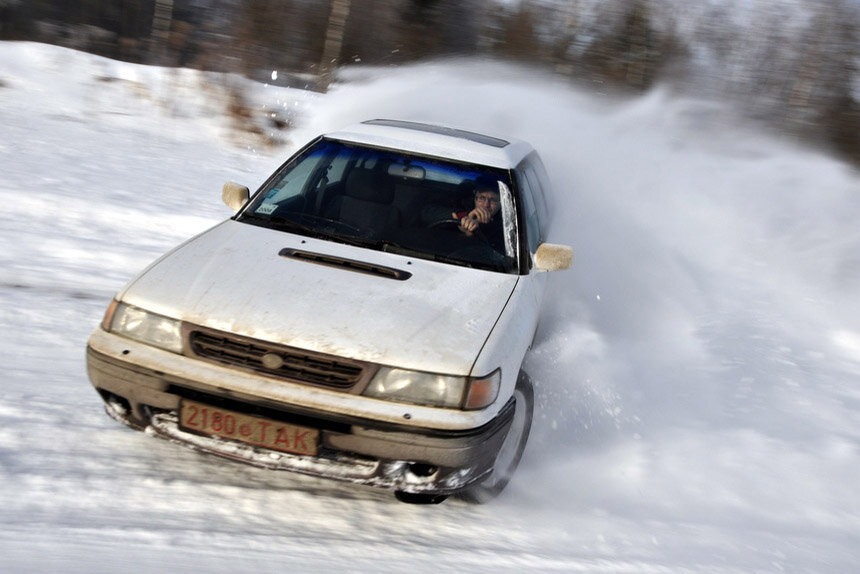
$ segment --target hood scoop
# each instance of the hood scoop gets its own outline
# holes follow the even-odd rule
[[[408,272],[393,268],[345,258],[307,251],[290,248],[284,248],[279,251],[279,256],[322,265],[339,268],[347,270],[395,280],[404,281],[410,278],[412,274]]]

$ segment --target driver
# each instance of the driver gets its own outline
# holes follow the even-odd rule
[[[483,176],[473,181],[467,181],[463,183],[471,188],[471,198],[467,200],[461,211],[449,211],[450,207],[446,208],[439,205],[429,205],[424,208],[422,218],[427,224],[432,227],[441,222],[451,222],[463,236],[472,237],[484,241],[501,254],[505,253],[503,226],[501,211],[501,201],[497,179],[487,176]]]
[[[491,228],[498,227],[501,233],[500,219],[494,219],[501,207],[499,191],[488,186],[477,187],[474,193],[474,208],[469,211],[453,212],[451,217],[459,222],[459,230],[470,236],[480,227],[485,234],[492,235]]]

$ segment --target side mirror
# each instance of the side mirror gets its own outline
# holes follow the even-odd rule
[[[534,257],[534,262],[538,271],[555,271],[568,269],[572,265],[573,257],[573,249],[569,246],[545,243],[539,245]]]
[[[235,212],[238,212],[244,205],[249,200],[250,194],[249,188],[232,182],[226,182],[222,189],[222,201]]]

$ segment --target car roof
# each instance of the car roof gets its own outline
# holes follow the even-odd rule
[[[507,169],[513,168],[526,156],[533,151],[532,146],[524,141],[512,139],[504,139],[477,133],[438,125],[390,119],[373,119],[349,126],[338,131],[324,134],[328,138],[442,158]]]

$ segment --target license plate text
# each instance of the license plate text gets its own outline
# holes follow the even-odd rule
[[[205,434],[218,436],[272,449],[298,454],[315,456],[318,450],[319,434],[318,430],[227,410],[183,399],[180,409],[180,427]]]

